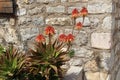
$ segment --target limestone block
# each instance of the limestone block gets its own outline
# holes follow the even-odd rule
[[[68,2],[75,2],[80,1],[82,0],[68,0]]]
[[[88,7],[87,8],[89,13],[106,13],[104,12],[108,13],[111,13],[112,11],[112,2],[108,4],[103,1],[99,2],[93,3],[88,4]]]
[[[86,58],[86,61],[88,58],[88,60],[92,58],[93,54],[93,51],[91,50],[89,50],[85,48],[81,47],[82,48],[73,48],[75,51],[75,56],[79,57]]]
[[[85,17],[83,25],[86,26],[90,26],[90,21],[88,17]],[[76,19],[76,23],[79,22],[83,22],[83,18],[81,17]]]
[[[18,37],[15,29],[11,28],[12,27],[8,27],[5,31],[5,33],[4,38],[6,42],[11,43],[17,43],[18,41]]]
[[[108,16],[104,18],[103,21],[102,25],[102,29],[107,31],[111,31],[113,24],[112,16]]]
[[[110,59],[111,54],[106,52],[102,52],[101,54],[100,52],[101,60],[101,65],[100,63],[101,67],[102,68],[107,71],[109,70],[111,64]]]
[[[25,8],[21,8],[17,11],[17,15],[20,16],[26,15],[27,11]]]
[[[54,12],[60,13],[64,13],[65,11],[65,7],[60,5],[55,7],[50,6],[46,8],[48,13],[56,13]]]
[[[82,67],[72,66],[71,66],[69,70],[67,72],[63,80],[83,80],[82,77],[83,79],[82,75],[83,77],[83,68]]]
[[[42,7],[36,7],[32,9],[27,12],[31,15],[34,15],[39,13],[42,12]]]
[[[37,2],[41,2],[46,3],[56,1],[54,0],[37,0]]]
[[[72,21],[71,18],[67,17],[57,17],[53,18],[47,18],[46,20],[46,24],[53,25],[62,25],[60,26],[67,25],[72,25]]]
[[[39,29],[34,27],[35,28],[30,28],[20,29],[20,31],[21,37],[23,41],[30,39],[38,35],[39,33]]]
[[[72,58],[69,62],[70,66],[81,66],[83,63],[82,59],[78,58]]]
[[[67,0],[61,0],[62,3],[67,2]]]
[[[91,46],[95,48],[104,49],[110,49],[111,47],[111,33],[104,33],[102,32],[100,33],[95,32],[91,34]]]
[[[106,80],[108,74],[103,72],[87,72],[85,73],[87,80]]]
[[[84,70],[87,71],[98,71],[99,68],[98,67],[96,60],[90,60],[92,61],[88,61],[85,65]]]
[[[41,26],[45,24],[44,19],[44,18],[40,16],[41,17],[33,17],[32,19],[32,23],[37,26]]]

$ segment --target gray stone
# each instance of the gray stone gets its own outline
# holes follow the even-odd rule
[[[19,26],[20,25],[27,24],[25,25],[30,24],[31,21],[32,23],[32,18],[28,17],[20,17],[18,21]]]
[[[29,14],[32,15],[38,14],[42,12],[42,7],[36,7],[28,11]]]
[[[61,0],[62,3],[67,2],[67,0]]]
[[[82,78],[83,74],[83,68],[82,67],[72,66],[71,66],[69,70],[67,72],[63,80],[82,80],[83,76]]]
[[[111,47],[111,33],[106,33],[100,32],[102,33],[95,32],[91,34],[91,46],[95,48],[104,49],[110,49]]]
[[[67,26],[68,25],[72,25],[72,21],[71,18],[67,17],[57,17],[53,18],[47,18],[46,20],[46,24],[53,25],[59,25],[63,26],[63,25]]]
[[[107,31],[110,31],[112,29],[113,23],[112,16],[108,16],[103,19],[102,28],[103,29]]]
[[[22,40],[23,41],[30,39],[38,35],[39,33],[39,29],[35,27],[34,28],[30,28],[20,29],[20,32]]]
[[[69,62],[70,66],[81,66],[83,63],[82,59],[78,58],[72,58]]]
[[[88,41],[88,34],[84,31],[77,31],[76,30],[75,35],[76,33],[75,40],[73,43],[80,46],[83,45],[87,45]],[[84,36],[84,37],[83,38],[83,36]]]
[[[104,53],[100,53],[101,57],[101,67],[105,68],[103,69],[107,71],[108,71],[110,67],[110,62],[111,64],[110,59],[110,55],[111,57],[110,53],[102,52]]]
[[[88,17],[85,17],[83,25],[86,26],[90,26],[91,22],[90,24],[90,21]],[[83,18],[81,17],[76,19],[76,23],[81,22],[83,22]]]
[[[49,7],[51,6],[47,7],[47,12],[50,13],[54,13],[55,12],[60,13],[64,13],[65,11],[65,7],[60,5],[55,7]]]
[[[73,48],[75,51],[75,56],[82,58],[86,58],[86,61],[88,58],[88,60],[92,58],[93,54],[93,51],[91,50],[89,50],[85,48],[81,47],[82,48]]]
[[[26,15],[27,11],[25,8],[21,8],[17,11],[17,15],[20,16]]]
[[[82,0],[68,0],[68,2],[77,2]]]
[[[44,18],[42,17],[35,17],[32,19],[32,23],[37,26],[40,26],[41,24],[41,26],[45,24],[44,22]]]
[[[88,7],[87,8],[89,13],[111,13],[112,11],[112,3],[108,4],[103,1],[102,1],[100,2],[99,2],[88,4]]]
[[[56,1],[54,0],[37,0],[37,2],[41,2],[46,3]]]
[[[9,28],[5,29],[5,33],[4,38],[7,43],[17,43],[18,41],[18,37],[15,29],[8,27]]]

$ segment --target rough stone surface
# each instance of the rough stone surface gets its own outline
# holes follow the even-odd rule
[[[81,66],[83,64],[83,60],[79,58],[74,58],[69,61],[70,66]]]
[[[98,71],[99,70],[98,65],[96,61],[97,60],[90,60],[92,61],[88,61],[85,65],[84,70],[87,71]]]
[[[47,12],[52,13],[57,12],[58,13],[62,12],[63,14],[65,11],[65,7],[60,5],[59,6],[53,7],[47,7]]]
[[[56,1],[54,0],[37,0],[37,2],[42,2],[46,3]]]
[[[101,60],[101,67],[103,67],[107,72],[110,68],[110,62],[111,64],[110,59],[110,55],[111,57],[110,53],[102,52],[101,54],[100,52]]]
[[[82,80],[82,77],[83,73],[82,75],[83,70],[82,69],[84,68],[81,67],[71,66],[69,70],[67,72],[63,80]]]
[[[111,47],[111,33],[100,33],[94,32],[93,34],[92,32],[91,39],[91,46],[95,48],[106,49],[110,49]]]
[[[27,29],[23,29],[19,30],[21,31],[20,35],[21,33],[21,37],[23,41],[30,39],[36,36],[36,34],[37,36],[39,32],[38,28],[25,28]]]
[[[89,18],[87,17],[85,17],[83,26],[90,26],[91,23],[90,22]],[[77,18],[76,21],[76,23],[81,22],[83,22],[83,18],[79,17],[81,18]]]
[[[88,8],[88,12],[91,13],[111,13],[112,11],[112,3],[108,4],[104,3],[104,1],[100,2],[97,2],[89,4],[88,3],[88,7],[86,8]],[[110,4],[111,4],[111,5],[110,6]]]
[[[113,23],[112,17],[110,16],[106,17],[103,19],[102,29],[103,28],[105,30],[109,30],[110,31],[113,25],[112,23]]]
[[[21,10],[20,8],[18,12],[17,10],[17,14],[18,16],[22,16],[26,14],[27,12],[28,11],[24,8],[21,8]]]
[[[106,80],[107,76],[107,73],[99,72],[87,72],[85,73],[87,80]]]
[[[71,18],[67,17],[58,17],[56,18],[47,18],[46,20],[46,24],[57,25],[62,25],[60,26],[67,25],[71,25],[72,23],[72,22]]]

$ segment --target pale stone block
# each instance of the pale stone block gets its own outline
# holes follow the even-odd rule
[[[102,33],[104,32],[100,33],[95,32],[91,34],[91,46],[95,48],[104,49],[110,49],[111,47],[111,33]]]
[[[46,3],[47,2],[52,2],[56,0],[37,0],[37,2],[42,2]]]
[[[27,11],[25,8],[21,8],[17,11],[17,15],[20,16],[26,15]]]
[[[82,75],[83,77],[83,68],[82,67],[72,66],[71,66],[69,70],[67,72],[63,80],[83,80],[82,77],[83,79]]]
[[[54,13],[55,12],[60,13],[58,12],[64,13],[65,11],[65,7],[60,5],[59,6],[53,7],[47,7],[47,12],[50,13]]]
[[[10,18],[10,25],[15,25],[15,19],[14,18]]]
[[[103,72],[87,72],[85,73],[87,80],[106,80],[108,74]]]
[[[68,0],[68,2],[75,2],[80,1],[82,0]]]
[[[87,8],[89,13],[106,13],[104,12],[111,13],[112,11],[112,3],[108,4],[103,1],[102,2],[98,2],[89,4]]]
[[[20,29],[20,34],[23,41],[30,39],[34,37],[39,34],[39,29],[34,27],[35,28],[30,28]]]
[[[72,21],[70,17],[57,17],[53,18],[47,18],[46,20],[46,24],[59,25],[72,25]]]
[[[112,16],[108,16],[104,18],[103,21],[102,25],[102,29],[109,31],[111,31],[113,24]]]
[[[88,17],[86,17],[85,16],[83,25],[86,26],[90,26],[90,21]],[[83,22],[83,18],[81,17],[76,19],[76,23],[79,22]]]

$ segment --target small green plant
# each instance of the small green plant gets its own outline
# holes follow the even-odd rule
[[[0,45],[0,55],[1,55],[5,52],[5,48]]]
[[[24,65],[25,59],[24,60],[25,56],[12,46],[9,47],[9,48],[5,50],[4,54],[0,55],[0,79],[3,80],[15,80],[13,79],[18,80],[23,80],[21,79],[20,78],[19,76],[22,76],[22,73],[21,73],[23,65]]]

